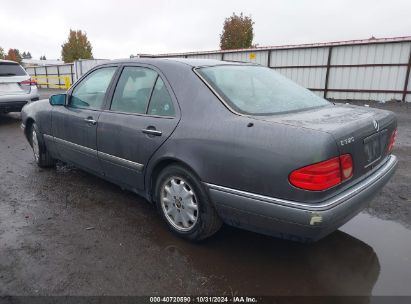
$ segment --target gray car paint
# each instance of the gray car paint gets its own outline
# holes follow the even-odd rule
[[[91,116],[98,121],[96,129],[90,128],[90,140],[84,141],[84,131],[89,127],[82,121],[90,115],[87,111],[75,113],[68,107],[53,107],[46,101],[28,105],[22,110],[23,124],[28,126],[34,119],[43,134],[51,135],[52,139],[47,141],[47,146],[54,157],[74,163],[82,168],[136,192],[152,201],[153,181],[158,170],[175,160],[191,169],[205,184],[211,184],[269,197],[306,203],[315,206],[344,192],[365,179],[387,160],[386,155],[372,167],[364,169],[362,148],[364,137],[386,129],[389,135],[396,126],[396,119],[391,112],[374,109],[349,106],[333,105],[301,112],[267,116],[238,115],[229,110],[225,105],[192,70],[197,67],[224,64],[240,64],[208,60],[139,59],[138,60],[114,61],[108,65],[118,65],[118,70],[107,93],[104,108]],[[109,111],[110,100],[120,69],[125,65],[149,66],[160,73],[168,88],[179,111],[174,119],[116,113]],[[288,176],[295,169],[331,158],[345,153],[352,153],[354,160],[354,175],[352,179],[325,191],[308,191],[296,188],[289,183]],[[92,150],[77,149],[74,153],[54,138],[59,137]],[[160,138],[150,138],[140,131],[149,125],[164,133]],[[126,160],[143,165],[141,172],[130,166],[120,160]],[[119,162],[98,156],[98,151],[120,158]],[[344,145],[340,142],[349,137],[355,137],[354,142]],[[373,120],[380,122],[378,131],[373,126]],[[91,160],[93,168],[88,167]],[[60,120],[66,120],[58,126]],[[67,93],[71,95],[72,87]]]
[[[144,168],[153,154],[167,139],[172,133],[176,127],[181,117],[179,106],[170,85],[165,81],[166,77],[159,69],[152,65],[143,64],[139,64],[140,67],[148,68],[156,71],[166,84],[169,95],[172,97],[176,114],[174,117],[168,117],[140,114],[124,113],[107,110],[110,106],[110,102],[101,114],[99,118],[97,132],[97,144],[99,152],[104,154],[100,158],[105,175],[109,179],[126,187],[139,191],[144,191]],[[145,133],[145,130],[151,130],[160,132],[160,136]],[[114,94],[114,90],[110,90],[108,100],[111,101]],[[134,65],[132,63],[122,65],[120,70],[124,67]],[[132,162],[127,164],[124,160]],[[119,78],[120,72],[116,77]]]

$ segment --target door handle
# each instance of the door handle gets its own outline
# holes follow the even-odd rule
[[[162,134],[162,132],[152,128],[146,128],[148,129],[143,129],[142,132],[148,135],[157,136],[161,136]]]
[[[97,123],[98,122],[91,117],[88,117],[83,120],[88,123],[90,125],[96,125]]]

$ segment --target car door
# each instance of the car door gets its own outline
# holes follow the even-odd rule
[[[97,124],[100,113],[105,101],[109,87],[118,66],[105,66],[94,70],[86,76],[68,93],[65,107],[54,107],[52,115],[52,128],[54,140],[59,153],[62,160],[72,163],[79,167],[96,174],[101,175],[103,171],[97,155],[96,136]]]
[[[172,133],[177,125],[180,113],[177,102],[169,86],[157,70],[144,66],[124,66],[112,95],[111,102],[100,115],[97,130],[97,141],[98,153],[106,177],[116,182],[138,190],[144,189],[144,170],[151,156]]]

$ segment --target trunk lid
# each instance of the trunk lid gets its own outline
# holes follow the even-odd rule
[[[20,84],[20,82],[30,79],[30,77],[20,65],[14,62],[6,61],[0,61],[0,96],[5,95],[28,94],[31,90],[31,85]]]
[[[30,93],[31,89],[30,85],[25,85],[19,83],[23,81],[31,78],[28,76],[17,76],[1,77],[0,75],[0,96],[5,95],[27,94]]]
[[[396,126],[396,120],[394,114],[388,111],[372,108],[349,105],[337,104],[314,109],[306,111],[270,116],[258,116],[253,118],[261,120],[290,125],[328,133],[334,138],[340,154],[351,154],[354,162],[354,172],[351,180],[356,179],[376,167],[387,155],[387,151],[389,139]]]

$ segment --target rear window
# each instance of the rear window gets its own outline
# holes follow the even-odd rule
[[[259,66],[235,65],[219,65],[221,66],[207,67],[196,69],[200,74],[208,83],[224,100],[234,111],[241,113],[255,115],[266,115],[282,113],[303,110],[327,105],[330,103],[271,69]]]
[[[25,71],[19,64],[13,63],[4,62],[0,62],[0,76],[23,76],[27,75]]]

